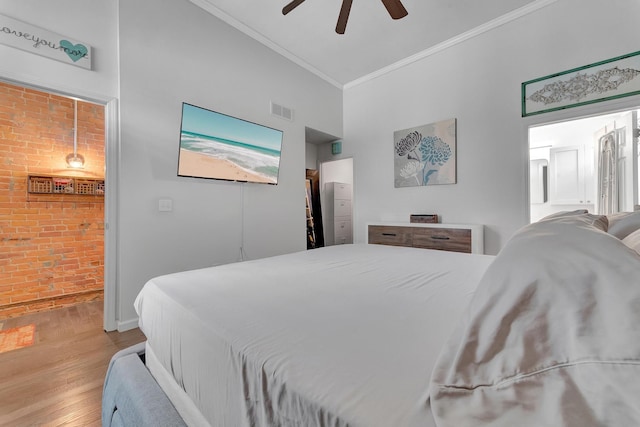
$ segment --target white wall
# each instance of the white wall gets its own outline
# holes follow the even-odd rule
[[[305,161],[306,169],[318,170],[318,145],[310,143],[305,143]]]
[[[120,41],[121,119],[119,300],[121,322],[136,318],[132,303],[137,293],[148,279],[163,273],[238,261],[242,245],[247,258],[252,259],[305,249],[305,125],[334,134],[342,134],[342,92],[185,0],[164,1],[161,8],[155,0],[127,0],[120,3]],[[278,185],[244,184],[176,177],[181,105],[184,101],[285,131]],[[295,109],[295,122],[290,122],[270,115],[270,101]],[[159,198],[173,199],[174,212],[157,212]]]
[[[332,154],[332,142],[329,142],[318,145],[317,155],[318,157],[318,163],[320,164],[324,162],[339,160],[343,157],[342,154]]]
[[[0,13],[7,16],[86,43],[93,47],[93,70],[88,70],[10,47],[0,44],[0,77],[49,89],[103,100],[117,97],[117,1],[86,0],[29,1],[21,0],[0,0]]]
[[[527,125],[579,115],[616,105],[616,101],[521,119],[521,82],[632,52],[638,51],[637,18],[640,14],[640,2],[633,0],[614,0],[604,3],[597,0],[560,0],[542,9],[403,68],[346,90],[344,97],[344,156],[354,156],[355,190],[355,221],[356,241],[365,242],[366,222],[380,220],[408,221],[409,214],[416,212],[438,213],[444,222],[485,224],[485,253],[495,254],[515,231],[528,222],[528,154]],[[393,182],[393,131],[456,117],[458,126],[457,161],[457,184],[395,189]]]
[[[321,164],[321,180],[320,182],[323,188],[328,182],[338,182],[353,185],[353,158],[347,158],[345,159],[339,159],[326,161]]]

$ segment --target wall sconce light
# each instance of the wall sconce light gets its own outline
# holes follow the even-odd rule
[[[83,168],[84,164],[84,157],[77,153],[77,100],[74,99],[74,144],[73,153],[68,154],[66,157],[66,161],[69,167],[77,169]]]

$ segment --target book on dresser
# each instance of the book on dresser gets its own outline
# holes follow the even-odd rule
[[[352,220],[352,184],[336,182],[330,182],[325,184],[325,206],[323,210],[325,230],[325,245],[346,244],[353,243]]]
[[[368,224],[368,243],[422,248],[469,253],[484,254],[483,225],[475,224],[412,223],[386,223],[382,222]]]

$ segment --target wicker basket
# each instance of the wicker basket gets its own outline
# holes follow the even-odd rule
[[[29,176],[29,183],[28,187],[30,193],[42,193],[49,194],[53,192],[53,182],[51,177]]]

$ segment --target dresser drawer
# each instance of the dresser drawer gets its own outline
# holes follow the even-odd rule
[[[368,224],[368,243],[410,247],[479,254],[483,253],[483,226],[476,224],[422,224],[418,225],[412,224]]]
[[[424,228],[412,228],[412,246],[419,248],[433,249],[460,252],[471,253],[471,229],[439,228]]]
[[[412,246],[412,229],[407,227],[383,226],[370,225],[368,228],[368,243],[373,244],[377,244],[401,246]]]
[[[344,216],[351,216],[352,211],[351,208],[351,201],[349,200],[344,200],[336,199],[334,202],[334,215],[335,217]]]
[[[336,236],[335,239],[334,244],[337,245],[351,244],[352,243],[352,239],[348,236]]]
[[[334,231],[336,239],[339,237],[345,237],[351,240],[352,234],[352,224],[350,218],[336,218],[334,225],[336,230]]]
[[[342,183],[335,183],[334,186],[334,198],[337,199],[351,199],[351,186],[350,184]]]

